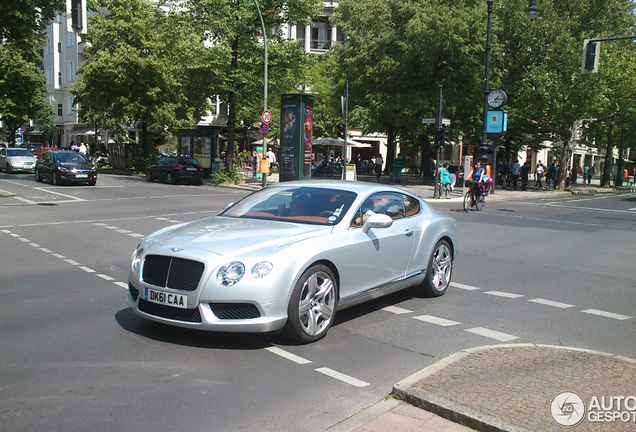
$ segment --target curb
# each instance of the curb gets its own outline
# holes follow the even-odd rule
[[[507,348],[521,348],[536,347],[567,350],[588,353],[624,361],[636,364],[636,360],[629,358],[599,351],[572,347],[556,346],[544,344],[521,343],[523,344],[503,344],[482,346],[463,350],[441,360],[436,363],[421,370],[395,384],[392,390],[391,395],[410,404],[438,415],[446,419],[470,428],[483,432],[532,432],[524,428],[512,425],[490,415],[482,413],[431,393],[414,386],[422,380],[436,373],[446,367],[467,357],[472,354],[492,349]]]
[[[357,413],[353,414],[346,419],[326,429],[325,432],[351,432],[390,410],[403,402],[389,397],[388,399],[384,399],[368,407]]]

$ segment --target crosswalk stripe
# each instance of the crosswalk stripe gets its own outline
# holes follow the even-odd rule
[[[592,309],[581,310],[582,313],[586,313],[599,316],[620,320],[626,320],[631,319],[634,317],[604,311],[600,310]]]
[[[506,342],[517,339],[519,337],[497,331],[488,329],[481,327],[477,327],[475,328],[465,329],[465,331],[503,342]]]
[[[574,307],[574,305],[570,304],[553,301],[540,298],[534,298],[536,299],[531,299],[527,301],[545,305],[564,309],[567,308]]]
[[[462,323],[459,322],[450,320],[443,318],[433,316],[429,315],[423,315],[419,316],[416,316],[412,318],[414,319],[438,325],[447,327],[448,326],[458,325]]]

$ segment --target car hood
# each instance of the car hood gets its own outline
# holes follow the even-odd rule
[[[195,248],[221,255],[247,253],[254,250],[266,248],[273,250],[303,240],[331,232],[332,226],[321,226],[284,222],[214,216],[200,220],[170,227],[152,234],[146,239],[146,249],[149,253],[157,249],[181,247]]]
[[[62,166],[69,169],[74,169],[72,168],[81,169],[89,169],[93,167],[90,164],[86,163],[75,163],[71,162],[67,163],[62,162],[58,162],[58,165]]]

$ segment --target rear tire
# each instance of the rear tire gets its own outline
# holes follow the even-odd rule
[[[314,265],[305,271],[299,279],[292,293],[288,307],[288,318],[283,331],[289,339],[303,344],[314,342],[324,337],[333,322],[338,299],[338,289],[336,280],[331,270],[326,265]]]
[[[422,283],[421,288],[426,296],[433,297],[437,297],[443,295],[446,291],[450,283],[452,272],[452,251],[449,243],[445,240],[440,240],[436,245],[430,258],[424,282]]]
[[[166,181],[170,184],[176,184],[176,182],[172,174],[173,173],[168,173],[166,179]]]
[[[146,176],[146,180],[149,182],[153,182],[154,180],[152,175],[150,171],[147,171]]]
[[[93,181],[89,181],[88,184],[90,186],[95,186],[96,184],[96,180],[91,180]]]
[[[476,201],[475,204],[477,211],[481,211],[483,207],[485,202],[485,198],[483,194],[482,194],[474,201]]]

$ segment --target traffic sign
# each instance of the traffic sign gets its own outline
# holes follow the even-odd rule
[[[262,114],[262,119],[263,123],[268,124],[270,123],[272,119],[272,115],[270,111],[265,110]],[[266,133],[265,131],[264,133]]]
[[[58,129],[58,135],[64,135],[64,129]]]
[[[423,118],[422,120],[422,124],[431,125],[436,123],[436,119],[434,118]]]
[[[267,124],[262,124],[260,127],[260,131],[264,134],[268,133],[270,128],[269,127]]]
[[[19,128],[18,131],[21,135],[22,134],[24,133],[24,129],[23,128]]]

